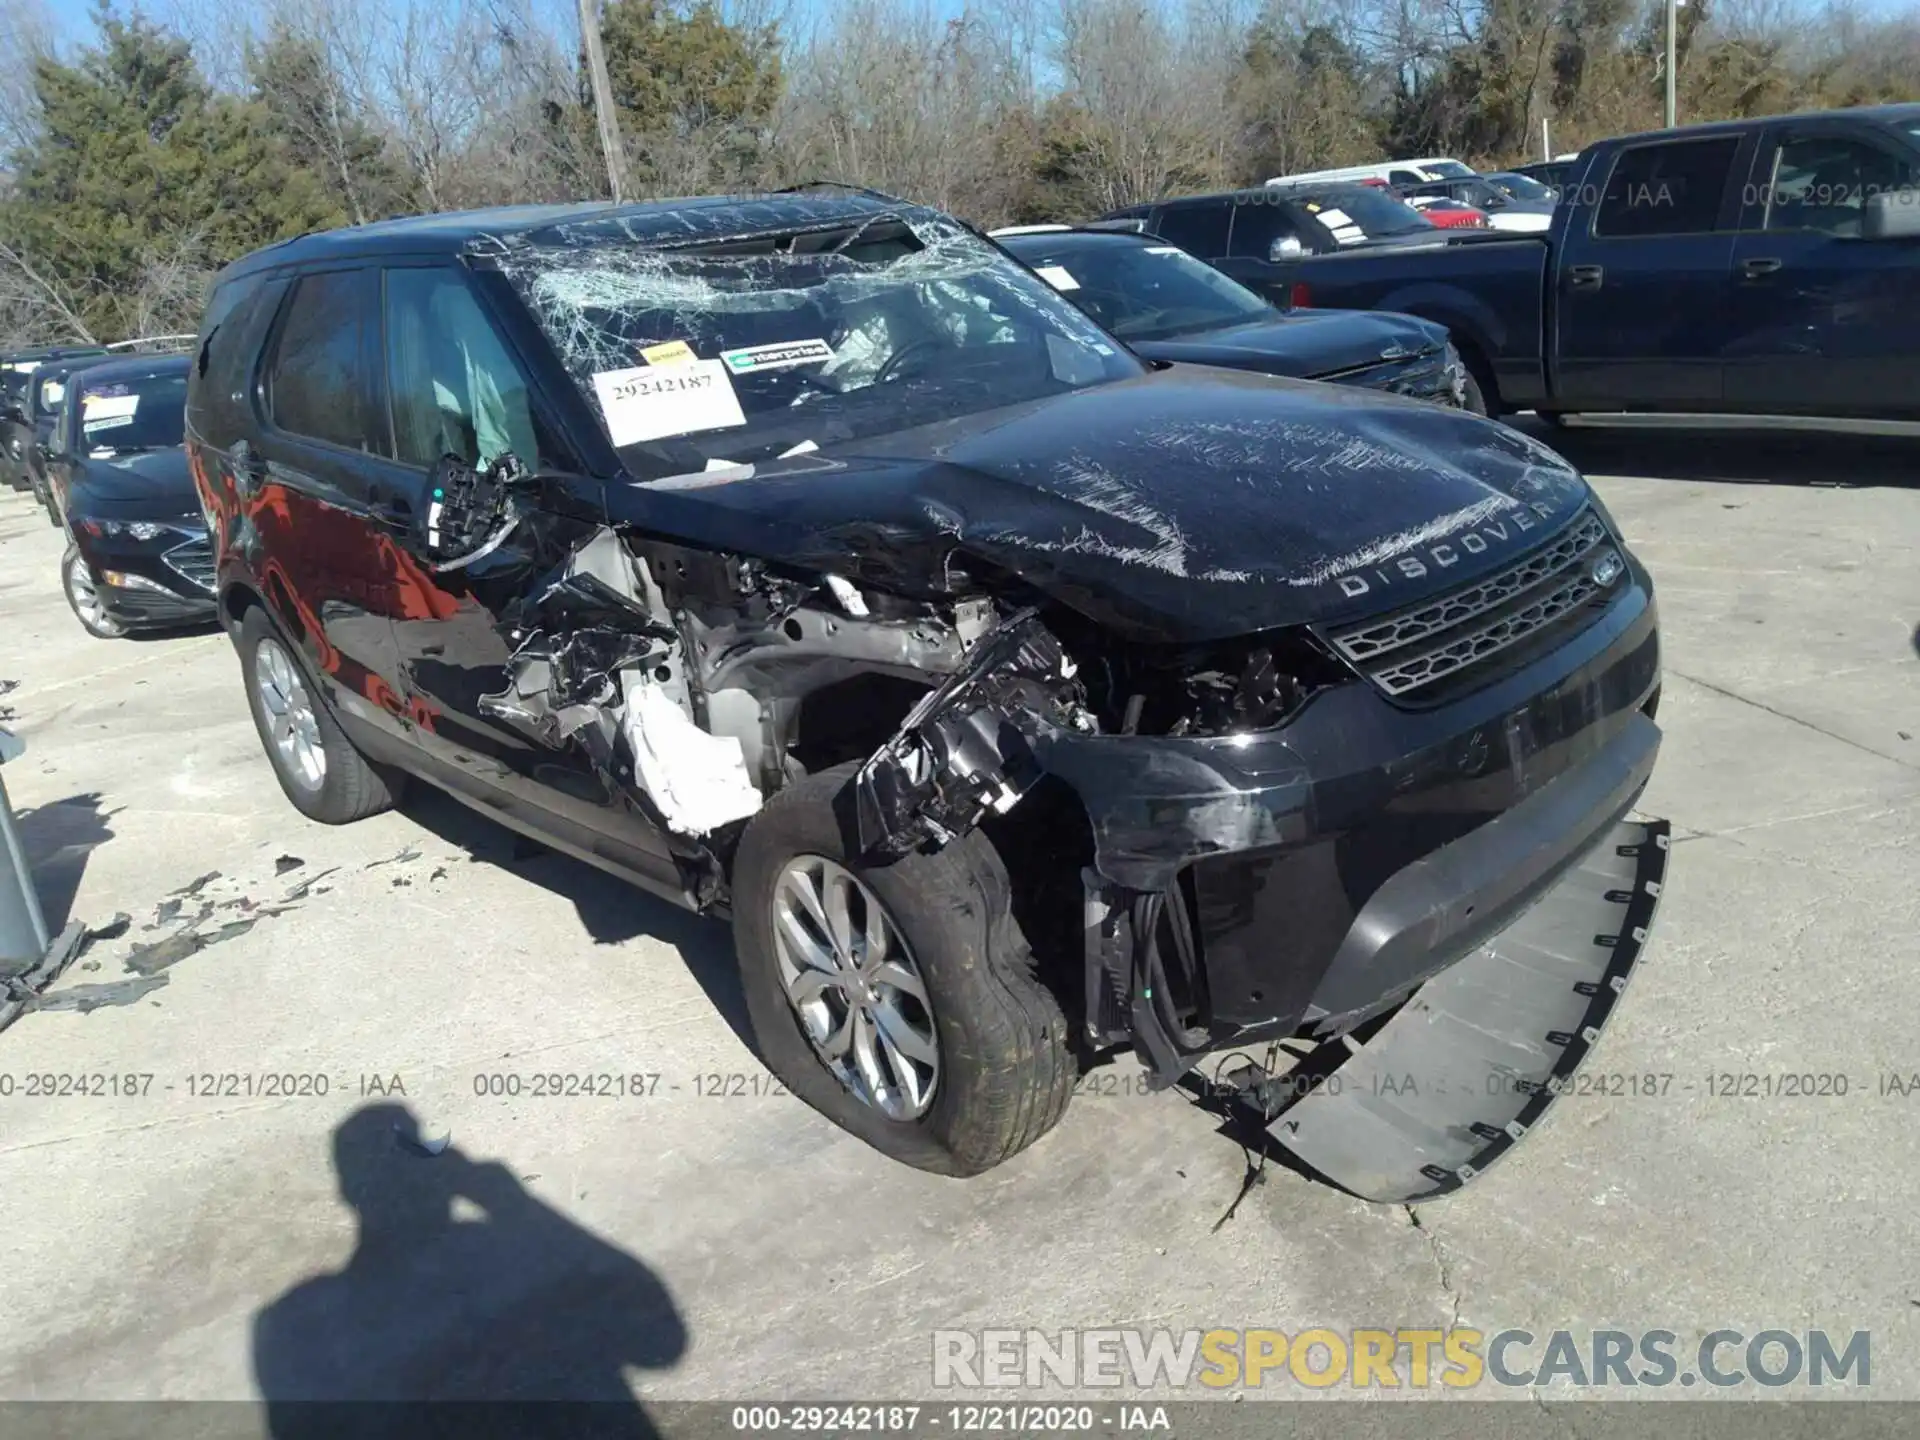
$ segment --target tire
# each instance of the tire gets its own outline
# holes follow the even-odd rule
[[[346,824],[391,808],[396,788],[352,745],[318,695],[299,656],[298,648],[286,643],[261,607],[255,606],[246,611],[236,638],[249,706],[266,755],[287,798],[306,817],[327,824]],[[304,710],[292,724],[302,743],[292,754],[275,737],[277,727],[286,725],[270,708],[262,675],[281,677],[271,688],[285,700],[297,699]],[[317,775],[293,757],[299,753],[319,757]]]
[[[76,546],[70,545],[63,557],[61,568],[62,589],[76,618],[89,635],[99,639],[119,639],[127,634],[127,627],[107,614],[99,600],[96,584],[86,561]]]
[[[1055,997],[1039,983],[1028,942],[1011,912],[1008,876],[998,851],[978,830],[934,854],[915,853],[888,865],[867,866],[856,857],[847,805],[857,761],[800,780],[772,798],[750,823],[737,851],[732,880],[733,924],[747,1008],[760,1056],[793,1093],[838,1125],[894,1159],[927,1171],[960,1177],[983,1173],[1034,1143],[1063,1116],[1078,1073],[1066,1020]],[[842,1080],[810,1038],[784,980],[776,937],[776,907],[789,893],[782,883],[791,866],[810,868],[818,861],[839,869],[879,903],[927,997],[924,1010],[894,988],[894,1005],[920,1018],[937,1043],[938,1068],[917,1114],[896,1118]],[[848,992],[832,984],[820,990],[826,1005],[845,1000]]]
[[[1501,405],[1491,370],[1475,347],[1463,344],[1457,337],[1453,342],[1465,370],[1462,407],[1470,413],[1490,418],[1499,418],[1505,407]]]

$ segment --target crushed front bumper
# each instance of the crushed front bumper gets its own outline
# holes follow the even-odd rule
[[[1657,618],[1650,588],[1636,565],[1634,579],[1590,625],[1548,653],[1443,706],[1398,706],[1359,681],[1321,695],[1282,730],[1239,737],[1178,738],[1050,734],[1038,747],[1039,766],[1074,789],[1091,825],[1094,858],[1088,873],[1088,1040],[1119,1044],[1135,1028],[1128,1007],[1107,1002],[1131,991],[1126,961],[1142,940],[1126,913],[1134,895],[1164,895],[1177,942],[1191,950],[1199,974],[1188,1020],[1212,1050],[1307,1034],[1325,1039],[1385,1011],[1512,920],[1627,812],[1649,777],[1660,737],[1651,716],[1660,680]]]
[[[1369,1199],[1415,1199],[1457,1186],[1524,1132],[1592,1042],[1643,943],[1665,861],[1665,823],[1629,819],[1658,758],[1659,631],[1650,581],[1630,559],[1625,583],[1581,626],[1495,676],[1432,704],[1409,704],[1363,678],[1326,688],[1275,731],[1197,737],[1113,734],[1040,722],[1019,692],[1059,673],[1059,649],[1024,616],[1005,623],[865,766],[855,784],[862,847],[938,843],[1013,805],[1044,776],[1074,792],[1091,834],[1084,888],[1083,1040],[1096,1049],[1130,1043],[1161,1085],[1175,1083],[1209,1057],[1240,1050],[1243,1074],[1227,1085],[1301,1162]],[[1390,1073],[1422,1083],[1420,1103],[1361,1079]],[[1281,1044],[1314,1046],[1308,1065],[1276,1077]]]
[[[1445,1194],[1478,1175],[1536,1126],[1593,1049],[1635,967],[1651,926],[1667,865],[1670,827],[1663,821],[1616,823],[1513,922],[1423,986],[1407,1005],[1335,1067],[1305,1063],[1303,1077],[1250,1078],[1230,1102],[1276,1145],[1324,1179],[1373,1202],[1411,1203]]]

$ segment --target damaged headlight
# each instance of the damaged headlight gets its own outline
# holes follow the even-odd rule
[[[1279,631],[1203,647],[1168,650],[1138,648],[1085,666],[1089,694],[1103,727],[1126,734],[1207,736],[1267,730],[1285,723],[1317,692],[1352,677],[1304,631]]]

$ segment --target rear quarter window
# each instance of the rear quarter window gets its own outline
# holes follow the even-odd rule
[[[249,430],[250,412],[247,398],[255,362],[266,328],[288,284],[284,278],[255,274],[228,280],[217,287],[204,314],[189,373],[186,409],[187,436],[222,449],[229,447]]]

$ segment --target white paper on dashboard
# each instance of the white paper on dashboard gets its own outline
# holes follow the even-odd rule
[[[744,425],[745,417],[723,363],[716,358],[659,366],[645,366],[595,373],[592,378],[614,446],[620,447],[667,437]]]

